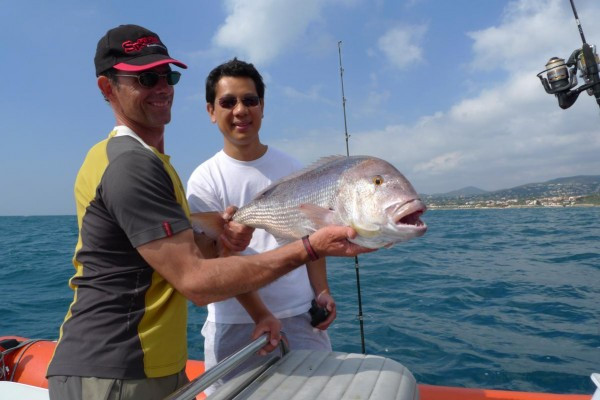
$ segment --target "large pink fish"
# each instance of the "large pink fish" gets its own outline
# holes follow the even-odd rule
[[[410,182],[391,164],[379,158],[367,156],[330,156],[322,159],[302,170],[273,183],[263,191],[252,201],[238,210],[233,217],[234,221],[257,228],[262,228],[278,238],[289,239],[297,239],[327,225],[352,226],[359,235],[351,241],[366,247],[375,248],[385,247],[423,235],[428,227],[419,217],[426,211],[426,206],[420,199]],[[207,226],[207,213],[192,214],[192,219],[205,231],[210,232],[215,230]]]

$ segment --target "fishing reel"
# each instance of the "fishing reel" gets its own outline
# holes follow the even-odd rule
[[[327,309],[323,307],[321,307],[317,304],[316,300],[313,299],[311,303],[311,307],[308,311],[311,317],[311,326],[315,327],[327,319],[329,313]]]
[[[581,49],[575,50],[567,60],[557,57],[552,57],[546,64],[546,69],[537,75],[547,93],[553,94],[557,97],[559,105],[562,109],[566,109],[573,105],[581,92],[586,91],[590,96],[594,95],[599,106],[600,106],[600,82],[599,67],[600,59],[596,51],[596,46],[584,43]],[[578,88],[577,71],[579,71],[584,83]]]

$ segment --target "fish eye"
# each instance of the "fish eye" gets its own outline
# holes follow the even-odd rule
[[[372,180],[375,185],[378,186],[382,185],[384,181],[384,179],[381,175],[377,175],[373,177]]]

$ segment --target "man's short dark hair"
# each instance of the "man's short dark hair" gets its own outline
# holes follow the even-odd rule
[[[116,76],[118,72],[116,69],[112,68],[109,69],[104,71],[99,75],[107,77],[110,81],[114,82],[118,82],[117,76]]]
[[[111,82],[113,85],[118,86],[119,84],[117,76],[116,76],[118,72],[117,70],[113,68],[109,68],[109,69],[102,72],[101,72],[99,76],[104,76],[108,78]],[[109,102],[108,98],[104,97],[104,95],[103,95],[105,102]]]
[[[224,77],[245,77],[250,78],[254,81],[259,98],[264,99],[265,86],[262,77],[253,64],[249,63],[233,58],[233,59],[222,64],[214,68],[209,74],[206,79],[206,102],[215,105],[216,87],[219,80]]]

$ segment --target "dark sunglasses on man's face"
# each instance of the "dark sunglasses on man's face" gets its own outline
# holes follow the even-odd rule
[[[115,76],[133,77],[137,78],[140,85],[147,88],[151,88],[155,86],[158,82],[161,77],[164,77],[170,86],[177,84],[181,76],[181,73],[176,71],[170,71],[164,74],[160,74],[156,72],[150,71],[146,71],[138,74],[116,74]]]
[[[225,96],[217,100],[219,105],[223,108],[228,109],[233,109],[238,103],[238,98],[231,96]],[[246,96],[240,99],[241,103],[246,107],[254,107],[258,106],[260,102],[260,98],[257,96]]]

